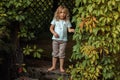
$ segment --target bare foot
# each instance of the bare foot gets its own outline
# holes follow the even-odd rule
[[[52,67],[48,69],[48,71],[52,71],[56,69],[53,67]]]
[[[64,69],[60,69],[60,72],[63,73],[66,71]]]

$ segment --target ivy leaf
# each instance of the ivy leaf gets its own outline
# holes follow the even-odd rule
[[[80,4],[81,0],[75,0],[76,2],[75,1],[76,4],[74,5],[78,7]]]
[[[83,3],[86,4],[87,2],[87,0],[83,0]]]
[[[87,10],[91,13],[93,9],[92,6],[93,5],[88,5]]]
[[[120,13],[120,5],[118,5],[118,10]]]
[[[26,68],[23,67],[23,72],[27,72]]]
[[[118,19],[119,15],[119,13],[118,12],[114,12],[113,14],[116,21]]]

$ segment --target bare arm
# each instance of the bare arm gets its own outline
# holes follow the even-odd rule
[[[50,28],[50,32],[57,38],[59,38],[59,36],[54,30],[54,25],[51,25]]]
[[[71,32],[69,33],[73,32],[73,34],[75,30],[71,28],[68,28],[68,32]]]

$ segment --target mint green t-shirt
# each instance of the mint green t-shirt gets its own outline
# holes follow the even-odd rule
[[[70,21],[60,20],[57,21],[56,19],[53,19],[51,23],[53,26],[54,24],[55,29],[54,27],[54,31],[59,35],[59,38],[55,38],[54,34],[52,38],[54,40],[58,40],[67,41],[67,29],[73,26],[71,25]]]

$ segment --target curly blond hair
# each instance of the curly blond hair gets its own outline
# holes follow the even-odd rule
[[[68,8],[66,6],[62,5],[60,5],[56,10],[54,14],[54,19],[59,20],[60,18],[59,17],[59,13],[62,11],[60,10],[64,10],[66,14],[65,20],[69,20],[70,19],[69,12]]]

